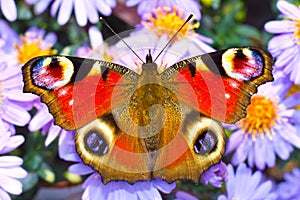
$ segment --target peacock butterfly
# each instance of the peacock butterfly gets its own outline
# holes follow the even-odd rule
[[[97,60],[66,56],[44,56],[33,58],[22,67],[24,82],[24,92],[37,94],[48,107],[54,118],[56,124],[67,130],[76,130],[76,149],[85,164],[90,166],[100,173],[104,183],[121,180],[131,183],[142,180],[148,180],[158,178],[171,182],[180,179],[190,179],[197,183],[202,172],[212,165],[219,162],[225,149],[225,136],[221,122],[234,123],[241,119],[245,114],[245,110],[250,101],[251,95],[255,93],[259,85],[272,80],[272,56],[267,52],[255,47],[242,47],[222,50],[186,59],[171,66],[160,73],[149,52],[140,74],[120,64]]]

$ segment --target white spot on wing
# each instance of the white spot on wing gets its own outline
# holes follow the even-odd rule
[[[69,105],[72,106],[74,102],[73,98],[72,100],[69,101]]]

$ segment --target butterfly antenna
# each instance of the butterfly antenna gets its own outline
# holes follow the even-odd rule
[[[163,48],[154,60],[154,63],[162,53],[169,45],[175,38],[181,30],[186,24],[193,16],[193,14],[190,14],[186,20],[178,30],[168,42]]]
[[[129,43],[124,42],[126,41],[122,39],[124,38],[121,38],[119,34],[115,32],[105,20],[101,17],[100,18],[101,22],[110,29],[110,31],[118,37],[118,39],[119,39],[129,48],[140,61],[144,64],[146,63],[138,56],[138,54],[127,44]]]

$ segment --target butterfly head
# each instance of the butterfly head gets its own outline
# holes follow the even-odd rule
[[[147,55],[146,56],[146,63],[153,63],[152,56],[149,48],[149,51]]]
[[[149,50],[148,54],[146,56],[146,64],[145,62],[142,66],[142,72],[143,70],[142,74],[146,76],[151,77],[154,75],[158,75],[158,69],[157,64],[153,62],[152,57],[150,50]]]

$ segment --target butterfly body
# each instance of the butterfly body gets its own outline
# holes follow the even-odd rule
[[[243,117],[251,96],[260,84],[272,80],[271,70],[272,58],[266,51],[253,47],[244,47],[224,50],[187,59],[177,63],[171,66],[163,72],[159,72],[157,65],[153,63],[150,54],[146,59],[147,63],[143,64],[141,73],[135,72],[126,67],[109,62],[61,56],[34,58],[23,66],[23,72],[25,85],[23,91],[38,94],[48,106],[55,119],[55,123],[68,130],[76,130],[75,140],[76,144],[76,149],[84,163],[90,166],[100,173],[104,183],[111,181],[123,180],[132,183],[142,180],[149,180],[159,178],[171,182],[180,179],[188,179],[198,182],[201,173],[210,166],[219,162],[225,150],[225,136],[222,126],[219,121],[230,123],[236,122]]]

